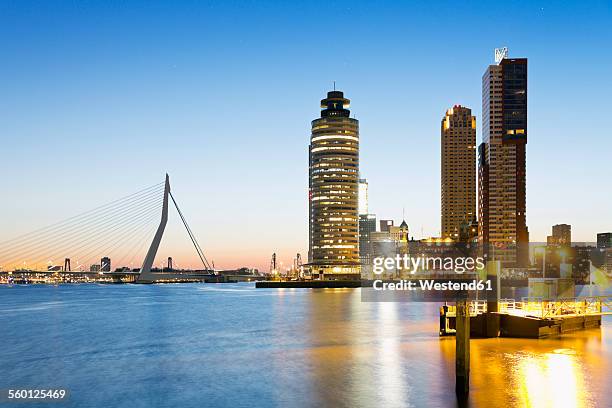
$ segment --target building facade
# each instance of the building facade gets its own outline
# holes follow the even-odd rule
[[[612,247],[608,247],[603,251],[604,253],[604,269],[607,273],[608,275],[612,275]]]
[[[379,222],[380,228],[380,232],[389,232],[391,227],[394,225],[394,221],[392,220],[380,220]]]
[[[592,246],[577,246],[572,248],[573,254],[573,276],[576,284],[589,284],[589,278],[591,262],[592,253],[597,249]]]
[[[312,121],[312,129],[309,150],[309,262],[308,266],[314,279],[360,279],[359,239],[359,213],[358,209],[359,193],[359,125],[356,119],[350,118],[349,99],[345,99],[342,91],[331,91],[321,102],[321,117]]]
[[[443,238],[449,238],[459,241],[462,225],[467,225],[476,219],[476,119],[471,113],[471,109],[460,105],[456,105],[446,111],[441,123],[441,232]]]
[[[529,262],[528,245],[529,238],[526,222],[526,155],[527,133],[527,58],[502,58],[497,65],[489,65],[482,78],[482,142],[479,148],[478,182],[479,186],[478,223],[479,243],[487,260],[500,260],[503,267],[527,267]]]
[[[376,215],[372,214],[359,214],[359,249],[361,266],[367,265],[371,264],[372,253],[371,238],[371,234],[376,231]]]
[[[359,179],[359,185],[358,194],[359,192],[358,207],[359,215],[366,215],[369,213],[368,194],[368,183],[366,179]]]
[[[547,237],[547,245],[571,246],[571,225],[565,224],[556,224],[558,225],[553,225],[552,230],[552,235]]]
[[[597,236],[597,248],[601,249],[612,248],[612,232],[607,232],[605,233],[598,233]]]
[[[102,259],[101,257],[100,270],[100,271],[105,272],[110,272],[111,270],[111,259],[108,257],[103,257]]]

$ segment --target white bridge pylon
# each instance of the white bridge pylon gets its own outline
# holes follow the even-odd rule
[[[141,283],[153,283],[159,278],[169,278],[170,274],[162,272],[156,273],[151,271],[168,219],[169,198],[171,198],[197,252],[203,264],[205,269],[213,273],[215,272],[211,267],[193,233],[181,211],[171,192],[169,179],[169,175],[166,173],[163,199],[161,220],[151,244],[143,261],[139,276],[136,282]]]
[[[137,281],[142,282],[151,282],[155,280],[151,271],[152,266],[156,256],[168,219],[168,202],[170,190],[169,176],[166,172],[165,181],[165,185],[163,199],[161,220],[155,235],[143,262],[140,270],[140,274]]]

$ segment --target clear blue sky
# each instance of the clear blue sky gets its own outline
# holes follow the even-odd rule
[[[0,241],[69,216],[162,180],[165,172],[170,172],[174,191],[207,253],[220,266],[250,265],[265,268],[273,250],[287,263],[297,251],[307,256],[307,149],[311,120],[319,115],[318,103],[335,80],[350,100],[361,127],[361,173],[370,182],[370,209],[381,218],[401,218],[403,206],[413,235],[436,235],[439,230],[439,125],[445,109],[457,103],[470,106],[477,117],[479,140],[481,116],[481,75],[493,59],[493,48],[508,45],[511,56],[529,58],[528,222],[532,240],[543,240],[554,223],[572,223],[575,240],[594,241],[596,232],[612,230],[610,164],[612,157],[611,103],[612,87],[612,12],[610,2],[360,2],[298,2],[12,1],[0,0],[0,127],[1,149]]]

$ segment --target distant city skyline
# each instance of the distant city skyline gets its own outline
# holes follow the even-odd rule
[[[387,3],[382,6],[358,2],[309,4],[237,3],[176,4],[166,3],[93,4],[22,2],[0,3],[0,43],[5,53],[0,71],[4,83],[0,104],[4,112],[0,130],[4,150],[0,162],[3,198],[0,202],[0,242],[66,218],[163,180],[166,171],[171,175],[174,191],[206,254],[220,268],[251,266],[266,271],[273,251],[287,266],[298,251],[306,258],[308,246],[308,145],[311,119],[319,115],[318,102],[334,83],[352,99],[352,112],[360,121],[360,177],[369,180],[369,211],[381,219],[401,220],[403,207],[412,237],[440,235],[440,113],[457,103],[471,108],[477,123],[477,143],[482,142],[481,77],[485,67],[493,63],[493,48],[508,45],[511,55],[529,58],[529,146],[527,150],[527,222],[531,241],[545,242],[553,224],[571,224],[573,241],[595,241],[597,233],[612,231],[611,194],[606,178],[612,139],[602,123],[609,114],[611,56],[604,52],[612,39],[609,3],[534,4],[530,2],[498,3],[458,7],[453,2],[442,2],[431,5]],[[172,256],[178,266],[198,266],[198,259],[173,214],[158,255],[160,261]],[[342,27],[342,34],[330,41],[335,26]],[[506,23],[512,15],[512,30]]]

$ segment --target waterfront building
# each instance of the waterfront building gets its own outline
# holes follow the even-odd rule
[[[567,246],[553,245],[547,245],[545,249],[546,253],[546,277],[551,278],[557,278],[561,277],[561,264],[573,264],[575,251],[573,251],[571,247]]]
[[[371,246],[371,258],[388,258],[395,257],[397,253],[397,242],[392,237],[390,231],[375,231],[370,234]],[[385,275],[382,277],[390,277],[394,276],[396,272],[394,268],[391,269],[385,268]],[[373,277],[367,276],[365,276],[371,278]]]
[[[362,267],[371,263],[371,256],[372,252],[371,243],[371,233],[376,231],[376,215],[372,214],[359,214],[359,249],[360,259]]]
[[[526,159],[527,129],[527,58],[508,58],[506,53],[495,53],[502,56],[496,59],[497,64],[488,66],[482,78],[482,142],[479,146],[478,180],[479,188],[478,240],[484,255],[489,260],[500,260],[503,267],[526,267],[528,263],[528,229],[526,223]]]
[[[461,223],[459,233],[459,242],[467,244],[477,243],[478,231],[478,222],[475,216],[470,222],[465,222]]]
[[[553,225],[552,230],[552,235],[547,237],[547,244],[550,245],[571,246],[571,225],[565,224],[559,224],[557,225]]]
[[[598,249],[592,246],[577,246],[572,248],[573,254],[573,269],[574,279],[576,284],[587,284],[589,281],[590,266],[591,262],[592,253]]]
[[[455,240],[460,240],[461,226],[471,223],[476,217],[476,120],[469,109],[458,104],[447,110],[441,122],[441,230],[443,239],[449,237]]]
[[[102,259],[101,257],[100,267],[100,271],[105,272],[110,272],[111,270],[111,259],[108,257],[103,257]]]
[[[399,227],[394,226],[390,226],[389,229],[389,233],[391,237],[394,241],[400,242],[404,242],[408,241],[409,232],[409,228],[405,220],[402,220],[402,222]]]
[[[350,116],[349,106],[350,102],[341,91],[331,91],[321,102],[321,117],[312,121],[312,130],[309,149],[309,260],[308,266],[315,279],[359,279],[360,275],[358,188],[359,190],[359,122]]]
[[[393,220],[381,220],[379,221],[380,225],[380,232],[389,232],[390,229],[394,224]]]
[[[358,200],[359,215],[367,215],[369,210],[368,203],[368,183],[366,179],[360,179],[359,182],[359,202]]]
[[[597,248],[601,249],[612,248],[612,232],[607,232],[605,233],[598,233],[597,236]]]
[[[609,247],[604,250],[604,268],[606,272],[610,275],[612,275],[612,247]]]
[[[409,227],[404,219],[399,226],[395,226],[393,220],[384,220],[384,224],[380,224],[385,226],[385,231],[375,231],[370,233],[370,243],[371,251],[370,260],[378,257],[387,258],[393,258],[397,255],[403,256],[405,254],[409,254],[409,248],[408,244],[409,236]],[[388,277],[399,276],[394,268],[386,270]]]

